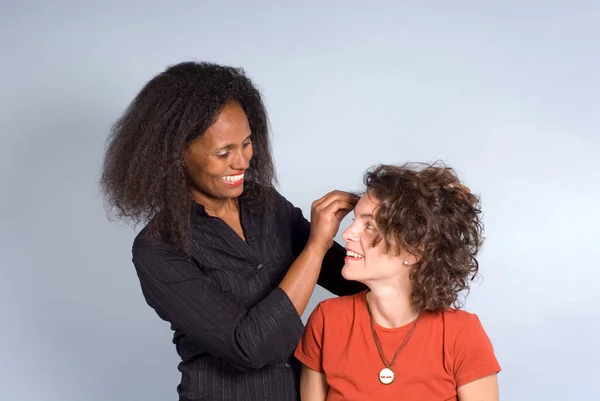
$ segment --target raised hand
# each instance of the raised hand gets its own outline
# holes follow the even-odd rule
[[[313,202],[311,210],[311,227],[310,236],[308,242],[309,245],[319,247],[326,251],[332,246],[334,237],[339,229],[340,224],[342,220],[348,213],[352,211],[359,199],[359,197],[344,191],[334,190],[321,198]]]

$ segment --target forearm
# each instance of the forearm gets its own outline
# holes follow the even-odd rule
[[[298,255],[296,260],[279,286],[288,294],[299,315],[303,314],[314,288],[318,282],[336,295],[356,293],[360,290],[347,288],[349,282],[345,281],[341,275],[341,270],[344,264],[345,250],[335,243],[333,239],[338,230],[341,219],[356,205],[356,199],[348,193],[334,191],[313,203],[311,213],[311,224],[304,218],[300,209],[289,206],[292,211],[292,233],[294,254]],[[329,260],[334,260],[332,267]]]
[[[294,305],[281,288],[277,288],[264,299],[246,313],[242,319],[238,321],[234,329],[235,335],[235,346],[237,361],[243,367],[257,369],[274,362],[286,362],[293,353],[304,330],[304,326],[300,318],[296,313]]]
[[[304,249],[296,259],[281,282],[279,286],[288,296],[292,302],[299,316],[303,314],[318,280],[321,267],[326,250],[321,247],[308,243]]]
[[[134,247],[133,260],[145,299],[161,318],[183,333],[196,345],[198,350],[218,357],[241,369],[257,369],[275,361],[282,362],[287,360],[293,352],[304,330],[304,326],[293,304],[286,293],[280,288],[276,288],[262,300],[249,309],[238,303],[207,279],[202,269],[182,255],[178,255],[165,246],[161,248],[138,243]]]

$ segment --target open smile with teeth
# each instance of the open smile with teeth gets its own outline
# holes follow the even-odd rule
[[[364,256],[356,252],[351,250],[347,250],[346,252],[347,256],[353,258],[360,259],[364,258]]]
[[[223,177],[223,180],[227,183],[231,185],[233,185],[240,184],[242,181],[244,177],[244,174],[242,173],[243,174],[233,175]]]

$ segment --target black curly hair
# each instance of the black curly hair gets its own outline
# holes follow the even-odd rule
[[[188,190],[188,179],[183,160],[185,151],[192,140],[203,134],[216,120],[220,112],[226,105],[237,101],[243,108],[247,116],[252,133],[254,155],[245,174],[245,179],[249,184],[242,195],[252,207],[259,207],[269,201],[276,178],[270,143],[267,112],[258,90],[242,69],[205,62],[184,62],[169,67],[146,84],[114,125],[108,140],[100,183],[109,209],[119,218],[128,222],[146,223],[149,236],[166,238],[182,251],[189,252],[190,230],[190,208],[193,203]]]

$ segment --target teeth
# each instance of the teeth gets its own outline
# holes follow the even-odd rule
[[[347,250],[347,256],[353,257],[356,258],[363,258],[364,256],[360,254],[350,250]]]
[[[223,177],[224,180],[230,183],[234,183],[240,180],[244,177],[244,174],[241,174],[237,175],[227,176]]]

